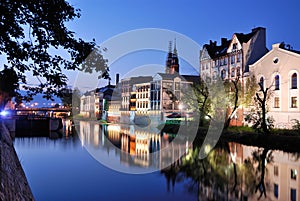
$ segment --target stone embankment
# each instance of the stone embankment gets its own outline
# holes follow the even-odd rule
[[[0,201],[21,201],[34,200],[32,192],[30,188],[24,172],[18,158],[13,145],[12,139],[8,130],[2,121],[0,124]]]

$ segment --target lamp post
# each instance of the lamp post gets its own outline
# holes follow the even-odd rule
[[[179,104],[180,114],[182,118],[182,110],[184,109],[184,105],[180,103]],[[185,113],[184,117],[185,121],[185,125],[187,125],[187,118]]]

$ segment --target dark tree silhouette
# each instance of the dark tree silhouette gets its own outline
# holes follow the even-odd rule
[[[76,39],[74,33],[66,27],[66,23],[80,17],[80,10],[76,9],[64,0],[7,0],[0,2],[0,55],[4,62],[4,69],[1,73],[1,78],[6,77],[10,78],[7,88],[0,87],[1,93],[0,106],[2,109],[9,99],[19,94],[19,83],[28,93],[28,98],[38,93],[43,93],[45,98],[51,99],[53,95],[59,95],[59,91],[67,84],[67,78],[62,70],[80,70],[91,73],[95,71],[101,75],[108,71],[107,62],[103,57],[100,49],[96,46],[95,39],[91,42],[86,42],[80,38]],[[29,71],[41,83],[37,86],[28,86],[27,77]],[[66,57],[62,57],[62,52],[67,53]],[[7,76],[13,73],[13,77]]]

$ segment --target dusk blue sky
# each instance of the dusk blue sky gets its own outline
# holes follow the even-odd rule
[[[71,0],[70,3],[77,8],[81,8],[81,18],[73,22],[69,23],[69,28],[76,32],[76,36],[87,40],[96,39],[97,44],[101,44],[117,35],[131,30],[147,28],[157,28],[170,30],[184,35],[197,43],[200,47],[211,40],[216,40],[219,44],[222,37],[231,38],[234,32],[250,33],[251,29],[260,26],[266,28],[267,49],[271,49],[272,44],[282,42],[289,43],[295,50],[300,50],[300,21],[299,12],[300,4],[298,0],[288,1],[260,1],[256,0],[250,1],[203,1],[189,0],[185,1],[155,0],[130,0],[126,1],[120,0],[112,0],[108,1],[100,0]],[[166,57],[166,52],[159,51],[144,51],[125,55],[116,62],[110,63],[112,78],[116,72],[120,72],[122,77],[129,71],[143,65],[152,64],[162,65],[162,71]],[[182,74],[188,74],[190,67],[181,60]],[[174,36],[166,40],[163,45],[166,51],[168,50],[168,40],[173,40],[178,37],[175,33]],[[70,73],[70,83],[73,84],[74,78],[76,73]],[[177,44],[179,56],[181,56],[181,46]],[[199,57],[199,50],[196,55]]]

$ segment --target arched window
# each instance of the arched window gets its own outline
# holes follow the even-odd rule
[[[279,90],[280,88],[280,82],[279,75],[276,75],[275,78],[275,90]]]
[[[221,78],[224,80],[226,77],[226,70],[224,68],[221,72]]]
[[[233,67],[231,70],[231,77],[235,77],[235,69]]]
[[[291,82],[292,80],[291,87],[293,89],[297,89],[297,73],[293,73],[292,77],[290,78],[292,79]]]
[[[261,77],[259,83],[259,85],[262,86],[260,87],[264,89],[264,79],[265,78]]]

